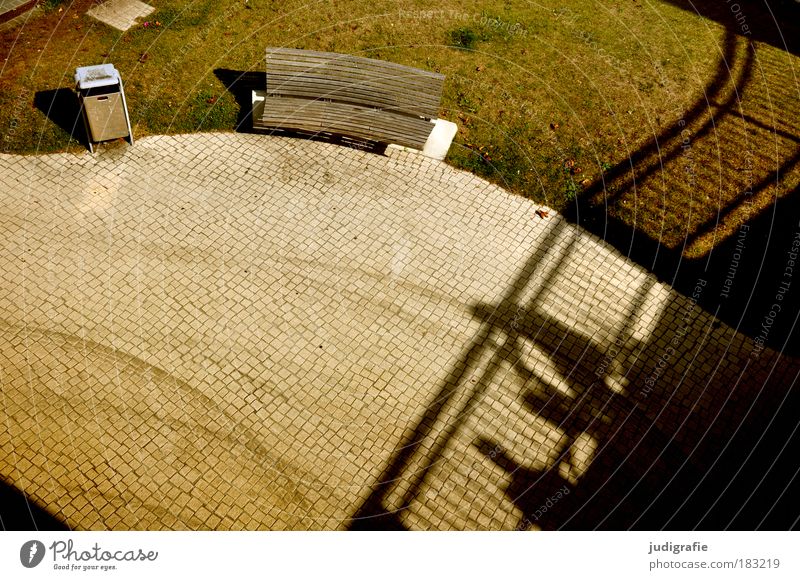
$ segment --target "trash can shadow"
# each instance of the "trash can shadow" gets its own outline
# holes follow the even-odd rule
[[[34,96],[34,106],[38,109],[50,120],[81,144],[88,146],[88,136],[81,115],[80,103],[74,91],[70,88],[60,88],[36,92]]]

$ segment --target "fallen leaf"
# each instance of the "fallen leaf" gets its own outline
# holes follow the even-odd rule
[[[555,130],[559,128],[559,124],[557,123],[551,123],[550,125],[550,129],[553,130]]]
[[[548,217],[549,216],[549,212],[548,212],[541,209],[535,211],[536,214],[539,218],[544,219]]]

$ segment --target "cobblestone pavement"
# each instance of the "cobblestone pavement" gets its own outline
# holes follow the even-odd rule
[[[237,133],[141,138],[134,147],[103,150],[97,155],[0,156],[0,409],[0,476],[75,529],[329,529],[377,526],[422,529],[531,529],[610,521],[638,497],[642,515],[668,476],[712,462],[743,420],[766,411],[752,401],[779,401],[797,365],[728,328],[594,237],[567,223],[554,212],[538,218],[534,204],[442,163],[394,150],[382,156],[317,142]]]

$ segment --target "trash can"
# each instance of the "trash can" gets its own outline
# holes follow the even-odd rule
[[[82,114],[86,130],[89,150],[93,153],[93,143],[125,137],[133,145],[133,139],[122,80],[113,64],[105,64],[77,68],[75,74],[76,88],[81,106]]]

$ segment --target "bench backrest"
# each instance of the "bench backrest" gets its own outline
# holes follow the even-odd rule
[[[267,97],[286,97],[330,101],[367,106],[388,111],[433,119],[437,118],[444,79],[444,75],[384,61],[336,53],[282,48],[267,48]]]

